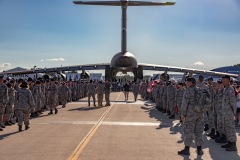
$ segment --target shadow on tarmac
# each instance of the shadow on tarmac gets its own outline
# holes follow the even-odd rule
[[[68,110],[69,111],[85,111],[94,110],[102,108],[103,107],[94,107],[96,106],[92,107],[91,106],[89,107],[84,107],[76,108]]]
[[[3,140],[5,138],[15,134],[19,133],[19,131],[16,131],[14,132],[1,135],[0,136],[0,140]]]

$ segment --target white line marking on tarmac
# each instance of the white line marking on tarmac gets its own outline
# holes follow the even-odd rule
[[[179,124],[180,123],[166,123],[150,122],[121,122],[117,121],[119,122],[102,121],[101,121],[100,125],[104,125],[121,126],[167,126],[171,127],[171,126],[173,127]],[[79,125],[83,125],[85,124],[90,125],[94,125],[98,122],[96,121],[51,121],[53,122],[39,123],[35,123],[33,124],[43,125],[60,124],[66,124]]]

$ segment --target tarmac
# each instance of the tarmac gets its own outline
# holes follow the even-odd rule
[[[204,155],[199,157],[196,153],[196,148],[193,142],[190,152],[190,156],[181,156],[176,153],[184,148],[183,140],[184,138],[179,120],[169,120],[167,116],[156,110],[153,103],[140,100],[140,96],[135,103],[131,92],[128,102],[124,101],[124,96],[122,92],[113,92],[111,95],[111,106],[107,107],[94,107],[92,103],[90,107],[87,106],[87,99],[85,98],[75,102],[68,103],[65,109],[60,107],[57,115],[47,115],[47,111],[39,117],[30,120],[31,127],[28,131],[18,132],[18,125],[6,127],[0,134],[0,160],[213,160],[240,160],[240,128],[237,128],[237,146],[239,150],[236,152],[227,152],[212,140],[204,134],[204,145],[203,147]]]

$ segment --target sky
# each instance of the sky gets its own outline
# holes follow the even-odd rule
[[[121,7],[97,6],[86,6],[73,4],[71,0],[43,0],[39,1],[35,0],[0,0],[0,71],[6,70],[17,67],[31,68],[36,65],[38,68],[100,63],[109,63],[114,55],[121,50]],[[174,6],[162,7],[157,6],[153,7],[128,7],[127,35],[128,43],[128,51],[135,55],[139,63],[148,63],[162,65],[185,67],[210,70],[218,67],[227,66],[240,63],[240,0],[175,0],[176,4]]]

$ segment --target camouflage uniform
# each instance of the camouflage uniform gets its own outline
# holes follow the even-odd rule
[[[236,133],[234,120],[234,116],[236,113],[236,101],[234,88],[231,86],[226,86],[223,91],[222,111],[222,115],[224,131],[226,135],[228,141],[232,142],[236,142]]]
[[[222,113],[223,115],[222,111],[222,107],[223,93],[223,89],[220,89],[216,91],[215,102],[215,108],[217,116],[217,130],[220,134],[224,134],[223,126]]]
[[[4,84],[0,84],[0,129],[2,124],[3,124],[3,116],[5,112],[5,108],[8,101],[8,89],[6,85]]]
[[[69,89],[68,88],[65,84],[63,84],[58,88],[59,100],[61,104],[61,106],[62,104],[64,108],[65,107],[67,102]]]
[[[211,100],[208,106],[207,105],[208,116],[208,120],[210,127],[210,128],[214,129],[216,128],[215,125],[215,121],[214,123],[215,119],[215,115],[214,102],[214,95],[215,95],[213,87],[214,86],[208,85],[208,89],[207,89],[210,95],[210,100]]]
[[[176,91],[176,97],[175,95],[176,101],[176,105],[177,103],[179,115],[181,115],[181,107],[183,96],[185,89],[184,88],[180,89],[182,88],[178,88]]]
[[[176,116],[175,115],[175,108],[176,104],[175,99],[176,88],[173,84],[169,84],[171,85],[167,86],[167,105],[169,110],[171,114],[172,115]]]
[[[23,120],[25,125],[25,126],[29,126],[29,119],[30,109],[33,109],[34,111],[35,105],[34,100],[32,94],[30,90],[26,88],[22,88],[17,92],[16,96],[17,106],[16,104],[16,109],[18,121],[18,125],[21,126],[22,126]]]
[[[41,86],[39,85],[34,85],[32,88],[32,93],[35,104],[35,108],[36,106],[35,110],[36,112],[40,111],[41,107],[42,107],[41,102],[41,95],[42,97]]]
[[[57,106],[56,102],[58,94],[58,89],[57,85],[53,82],[51,82],[50,86],[49,84],[48,93],[49,91],[48,101],[50,110],[51,112],[54,107],[55,111]]]
[[[104,84],[100,83],[97,85],[96,91],[98,100],[98,106],[102,106],[104,92],[104,88],[105,88]]]
[[[90,107],[90,99],[92,96],[94,105],[95,107],[95,85],[93,83],[89,83],[87,86],[87,90],[88,100],[88,104]]]
[[[156,99],[156,107],[162,111],[163,107],[163,103],[162,98],[163,100],[162,96],[163,98],[163,86],[158,84],[157,83],[158,88],[157,86]]]
[[[12,89],[14,88],[10,88],[9,87],[8,92],[9,99],[6,106],[6,120],[7,122],[11,121],[11,119],[14,113],[14,108],[15,102],[16,90]]]
[[[181,114],[185,116],[185,119],[183,125],[183,130],[185,135],[185,139],[184,142],[185,146],[191,146],[193,139],[194,137],[196,146],[202,146],[203,142],[203,138],[202,137],[204,124],[203,121],[203,115],[202,113],[198,113],[193,111],[193,108],[196,102],[195,101],[196,86],[191,86],[186,89],[184,93],[181,108]]]
[[[203,82],[201,82],[197,84],[197,86],[198,88],[203,90],[204,89],[208,90],[208,86]],[[205,112],[204,115],[204,123],[206,127],[207,125],[207,129],[209,124],[207,112]]]
[[[138,84],[133,84],[132,86],[132,90],[134,97],[135,102],[136,100],[138,95],[139,89],[139,88]]]
[[[162,97],[163,107],[164,113],[166,113],[168,108],[167,99],[167,87],[165,84],[162,89],[163,89],[163,91],[162,95],[163,93]]]
[[[106,106],[110,106],[110,95],[111,89],[110,88],[111,84],[108,82],[109,83],[105,83],[104,91],[105,95]]]

